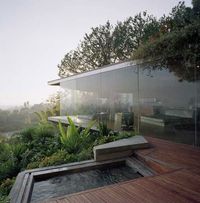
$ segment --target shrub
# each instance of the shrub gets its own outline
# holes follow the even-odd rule
[[[97,138],[93,144],[93,146],[99,145],[107,143],[121,139],[123,139],[134,136],[136,134],[133,132],[126,132],[114,133],[110,132],[108,136],[102,136],[102,135],[98,137]]]
[[[27,143],[27,144],[32,142],[34,139],[35,127],[29,127],[31,128],[27,128],[23,130],[20,134],[20,137],[23,143]]]
[[[50,156],[48,156],[44,158],[40,161],[39,167],[43,167],[48,166],[57,165],[65,163],[66,156],[69,155],[63,150],[59,150],[59,151],[55,153]]]
[[[40,162],[41,161],[34,161],[36,162],[31,162],[27,165],[26,169],[32,169],[39,168]]]
[[[0,143],[0,152],[1,150],[0,157],[0,181],[6,178],[11,177],[17,174],[18,172],[17,170],[16,172],[15,160],[13,156],[12,155],[11,149],[9,144],[5,143]]]
[[[77,156],[73,154],[69,154],[65,151],[64,150],[60,150],[50,156],[48,157],[44,157],[46,158],[42,159],[39,165],[39,167],[43,167],[57,165],[73,162],[77,161],[78,160]]]
[[[125,132],[120,132],[115,136],[114,137],[113,141],[115,141],[121,139],[129,138],[130,137],[135,136],[135,132],[133,131],[129,132],[123,131]]]
[[[40,160],[46,156],[49,156],[56,152],[61,146],[60,147],[61,144],[58,135],[57,130],[53,125],[46,123],[44,124],[40,124],[36,126],[33,128],[26,129],[26,130],[22,132],[21,142],[23,142],[24,143],[26,147],[26,151],[23,155],[23,166],[27,166],[30,162],[36,162]]]
[[[77,161],[79,161],[88,160],[93,158],[93,147],[91,146],[88,148],[86,148],[82,150],[78,155],[77,153]]]
[[[0,194],[0,203],[10,203],[9,197],[6,195],[1,196]]]
[[[8,195],[15,181],[15,178],[9,179],[11,178],[9,178],[5,179],[5,180],[1,182],[0,187],[0,196]]]
[[[16,176],[18,172],[18,170],[16,168],[14,161],[12,159],[8,159],[8,160],[1,164],[0,167],[0,180],[2,180],[6,178]]]

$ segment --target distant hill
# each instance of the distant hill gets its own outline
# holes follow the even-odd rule
[[[43,103],[39,104],[35,104],[31,106],[26,106],[28,105],[22,106],[2,106],[1,104],[0,109],[0,134],[5,134],[5,132],[8,132],[17,131],[34,124],[38,122],[38,119],[35,113],[36,112],[45,111],[49,106],[50,108],[49,104]]]

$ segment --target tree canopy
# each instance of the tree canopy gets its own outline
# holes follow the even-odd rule
[[[200,68],[199,69],[200,57],[200,0],[192,0],[192,8],[185,6],[184,2],[179,2],[179,4],[172,9],[171,13],[167,16],[163,15],[159,20],[146,12],[142,12],[121,22],[117,22],[117,24],[113,25],[108,21],[103,25],[93,28],[89,34],[85,34],[84,38],[76,49],[68,52],[58,66],[59,72],[59,76],[62,77],[98,68],[108,64],[134,59],[147,59],[155,62],[152,68],[159,68],[157,67],[167,68],[172,71],[182,80],[192,81],[199,76]],[[194,76],[194,66],[196,71]]]
[[[59,72],[59,76],[62,77],[77,73],[83,72],[89,70],[95,69],[99,67],[113,63],[130,59],[133,51],[137,49],[141,43],[141,42],[145,41],[159,29],[159,25],[155,17],[149,15],[145,12],[143,12],[138,14],[133,17],[130,17],[122,22],[118,22],[114,27],[108,20],[105,25],[101,25],[97,27],[91,29],[91,33],[85,34],[84,38],[76,49],[71,51],[66,54],[61,62],[58,66]]]
[[[191,81],[199,79],[200,71],[199,67],[200,63],[200,12],[199,1],[193,1],[193,8],[189,8],[184,5],[185,4],[180,2],[172,11],[168,17],[164,17],[160,21],[160,32],[155,40],[151,41],[144,42],[133,54],[133,59],[150,59],[150,61],[154,61],[153,68],[161,67],[166,68],[173,72],[178,76],[180,80],[184,80]]]

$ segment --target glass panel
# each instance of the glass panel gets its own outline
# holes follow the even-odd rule
[[[60,108],[60,114],[61,116],[72,115],[76,115],[76,81],[74,80],[70,80],[68,81],[62,82],[60,85],[63,90],[64,90],[61,95]]]
[[[76,93],[77,103],[77,115],[80,117],[87,119],[95,119],[98,112],[99,106],[99,97],[101,89],[100,86],[100,74],[96,74],[96,75],[84,77],[77,79],[76,78],[77,89]]]
[[[85,119],[94,119],[107,123],[108,127],[116,131],[125,130],[131,130],[140,131],[141,134],[175,141],[190,144],[200,143],[200,130],[200,83],[196,74],[191,71],[182,74],[179,67],[173,72],[163,68],[153,68],[149,65],[143,64],[110,71],[66,81],[61,83],[61,87],[65,90],[61,99],[61,115],[77,115]]]
[[[197,66],[195,70],[195,76],[196,84],[195,82],[196,97],[195,106],[196,106],[195,110],[196,109],[195,114],[195,118],[196,124],[195,122],[196,126],[195,124],[196,129],[195,134],[195,142],[197,146],[200,146],[200,75],[198,74],[199,72],[199,66]]]
[[[146,66],[140,68],[140,84],[139,88],[140,94],[140,109],[141,119],[140,117],[141,125],[140,130],[142,134],[152,136],[154,136],[179,142],[190,144],[194,144],[195,124],[194,112],[195,110],[195,83],[184,80],[180,81],[180,79],[172,72],[167,69],[152,69]]]
[[[107,72],[101,74],[102,90],[102,98],[101,98],[104,102],[104,106],[102,106],[101,111],[102,115],[103,113],[107,114],[107,119],[108,127],[114,130],[133,130],[137,123],[135,119],[137,115],[136,111],[138,102],[137,95],[137,76],[138,76],[136,67],[129,67],[125,68]]]

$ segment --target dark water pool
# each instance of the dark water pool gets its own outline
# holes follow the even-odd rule
[[[91,170],[77,173],[69,174],[62,176],[58,176],[44,181],[36,182],[33,189],[32,195],[31,202],[37,202],[42,200],[51,198],[65,195],[82,191],[89,189],[95,188],[116,183],[141,177],[142,176],[138,173],[137,173],[131,168],[127,166],[117,166],[119,167],[112,168],[108,168]]]

